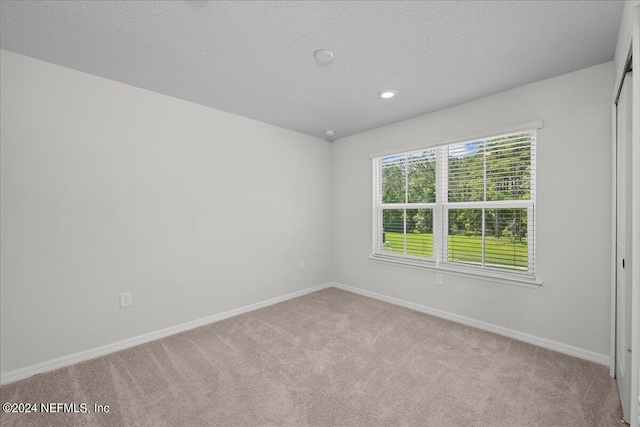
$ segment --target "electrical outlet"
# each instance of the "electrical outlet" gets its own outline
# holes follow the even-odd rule
[[[120,308],[128,307],[132,305],[132,296],[131,292],[126,292],[128,293],[121,293],[120,296]]]
[[[443,274],[436,274],[436,284],[439,285],[444,285],[444,283]]]
[[[304,270],[305,266],[304,265],[304,261],[299,261],[299,271],[300,271]]]

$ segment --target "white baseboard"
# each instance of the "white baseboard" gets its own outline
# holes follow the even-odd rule
[[[331,282],[288,294],[178,325],[127,339],[110,344],[39,363],[0,374],[0,384],[6,384],[24,379],[37,374],[47,372],[152,341],[252,311],[317,291],[332,286],[339,289],[369,297],[459,323],[505,336],[518,340],[607,366],[609,365],[609,356],[517,331],[411,302],[335,282]]]
[[[178,333],[262,308],[307,294],[332,286],[332,283],[326,283],[314,287],[291,293],[210,316],[134,337],[91,349],[79,352],[44,362],[39,363],[0,374],[0,384],[6,384],[24,379],[37,374],[54,370],[115,352],[162,338]]]
[[[545,348],[593,362],[603,365],[609,366],[609,355],[601,354],[547,339],[477,320],[407,301],[339,283],[333,282],[331,286],[344,290],[383,301],[448,320],[494,333]]]

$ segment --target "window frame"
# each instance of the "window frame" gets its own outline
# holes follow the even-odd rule
[[[368,259],[385,263],[444,272],[451,274],[531,287],[538,287],[543,283],[536,275],[536,229],[535,224],[536,212],[536,158],[537,130],[543,127],[542,121],[537,120],[481,133],[415,147],[377,153],[371,155],[373,173],[372,224],[372,252]],[[530,200],[512,200],[457,202],[448,202],[448,150],[451,145],[480,140],[484,141],[522,132],[533,134],[531,149],[531,177]],[[478,266],[461,262],[448,261],[448,212],[452,209],[525,209],[527,213],[527,253],[528,265],[527,271],[518,272],[484,265]],[[409,203],[406,198],[404,203],[382,203],[382,161],[384,157],[405,155],[436,149],[436,201],[431,203]],[[387,209],[431,209],[433,213],[433,258],[382,251],[383,225],[383,217],[382,212]],[[485,241],[483,232],[483,248]]]

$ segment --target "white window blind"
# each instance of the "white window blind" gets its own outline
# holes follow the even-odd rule
[[[398,261],[415,261],[438,266],[476,270],[490,270],[535,276],[535,158],[536,134],[535,129],[408,152],[373,158],[373,256]]]

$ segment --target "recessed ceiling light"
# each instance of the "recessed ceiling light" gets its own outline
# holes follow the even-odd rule
[[[326,63],[330,62],[333,58],[334,55],[332,51],[326,49],[317,50],[314,54],[315,57],[319,62]]]
[[[325,132],[325,136],[329,137],[333,137],[335,134],[336,133],[332,130],[326,130]]]
[[[390,99],[396,96],[397,92],[397,91],[390,89],[386,89],[388,90],[383,90],[378,93],[379,97],[383,99]]]

